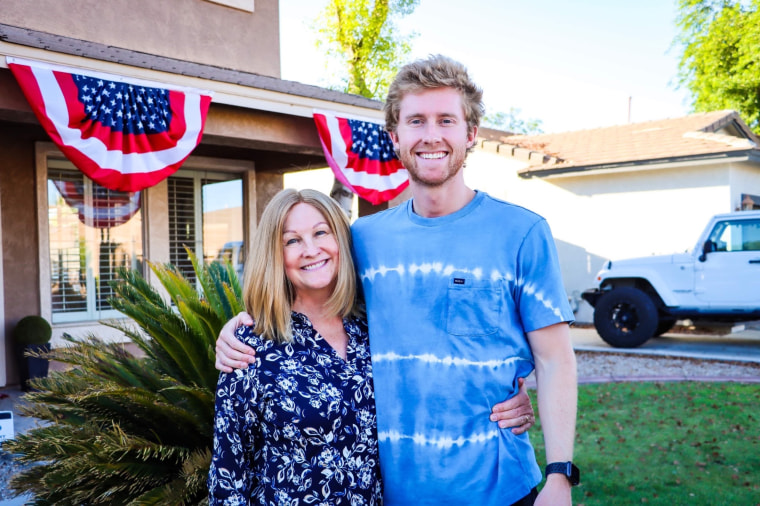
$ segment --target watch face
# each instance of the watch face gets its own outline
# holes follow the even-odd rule
[[[571,472],[569,477],[568,475],[568,478],[572,486],[578,485],[580,482],[580,473],[578,468],[573,464],[570,465],[571,468]]]

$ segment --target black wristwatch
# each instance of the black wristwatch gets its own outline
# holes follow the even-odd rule
[[[548,478],[549,474],[557,473],[565,475],[572,486],[578,485],[580,482],[580,473],[578,468],[571,462],[555,462],[547,465],[545,469],[545,474]]]

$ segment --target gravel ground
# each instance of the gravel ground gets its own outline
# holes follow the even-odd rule
[[[600,353],[576,351],[579,381],[586,381],[602,379],[613,380],[631,378],[716,379],[720,378],[741,381],[760,381],[760,364],[747,362],[736,362],[655,356],[637,355],[610,352]]]
[[[639,380],[710,380],[760,382],[760,364],[652,356],[636,355],[611,352],[600,353],[581,351],[576,351],[579,383],[610,381]],[[10,477],[21,469],[6,452],[0,452],[0,500],[8,499],[12,496],[7,488],[7,482]]]

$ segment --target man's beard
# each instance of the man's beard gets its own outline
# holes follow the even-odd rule
[[[461,153],[450,149],[448,157],[447,169],[443,175],[434,179],[426,178],[418,171],[417,158],[412,152],[397,153],[407,171],[411,180],[416,184],[432,188],[436,188],[442,186],[455,177],[464,167],[466,155],[466,150],[462,150]]]

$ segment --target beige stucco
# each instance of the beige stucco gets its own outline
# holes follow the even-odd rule
[[[250,12],[202,0],[10,0],[3,0],[0,10],[0,23],[136,51],[144,53],[280,78],[279,24],[279,0],[256,0],[254,12]]]
[[[274,150],[282,150],[294,153],[323,156],[322,149],[313,119],[309,117],[295,117],[271,112],[242,109],[220,104],[212,104],[207,117],[204,132],[204,141],[210,143],[222,143],[227,146]]]
[[[4,290],[3,297],[3,328],[0,328],[0,344],[5,356],[3,376],[7,378],[15,378],[17,374],[17,366],[10,337],[13,328],[18,321],[26,315],[39,314],[40,308],[39,294],[37,288],[39,280],[39,268],[36,261],[37,247],[36,221],[37,217],[34,183],[34,127],[14,127],[0,123],[0,198],[2,225],[2,277]]]

